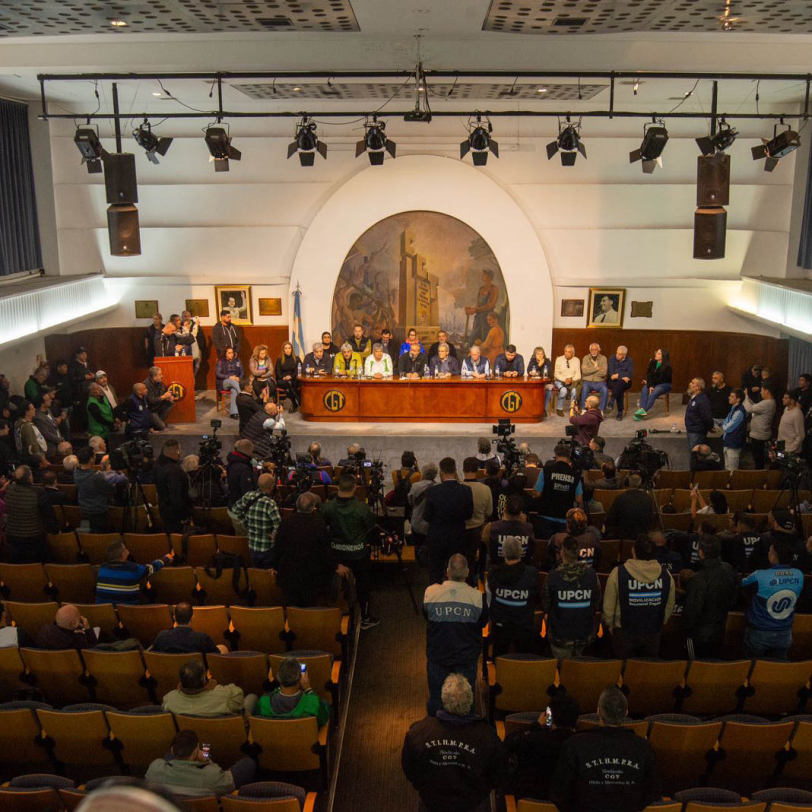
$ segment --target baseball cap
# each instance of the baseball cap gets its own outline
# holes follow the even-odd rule
[[[795,531],[795,521],[790,511],[784,509],[772,510],[773,518],[778,526],[784,530],[789,531]]]

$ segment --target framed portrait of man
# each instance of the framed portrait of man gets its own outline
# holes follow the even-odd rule
[[[614,288],[590,288],[587,327],[622,328],[626,289]]]
[[[239,325],[252,325],[251,285],[224,285],[215,287],[215,300],[217,304],[217,314],[218,319],[222,310],[230,310],[232,317],[232,323]]]

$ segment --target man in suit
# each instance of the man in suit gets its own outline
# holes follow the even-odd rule
[[[424,519],[428,524],[427,542],[429,546],[429,571],[431,583],[442,583],[447,562],[452,555],[459,553],[466,554],[466,540],[465,523],[472,517],[474,508],[473,494],[470,488],[462,484],[458,480],[455,460],[447,456],[439,462],[441,484],[429,489],[426,493]]]
[[[618,313],[615,309],[612,299],[609,295],[604,295],[599,302],[599,311],[594,320],[594,323],[618,324]]]

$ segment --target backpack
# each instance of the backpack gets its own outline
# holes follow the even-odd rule
[[[409,473],[404,477],[401,470],[395,471],[395,475],[396,481],[394,489],[387,494],[385,498],[385,504],[390,507],[408,507],[408,495],[412,487],[411,476],[415,473],[415,469],[406,469]]]

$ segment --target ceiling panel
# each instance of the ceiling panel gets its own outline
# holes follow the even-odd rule
[[[482,28],[487,31],[527,34],[602,34],[635,32],[692,33],[731,31],[779,34],[812,34],[812,4],[807,0],[492,0]]]
[[[170,34],[274,31],[279,32],[291,31],[353,32],[360,30],[350,0],[235,0],[226,2],[211,0],[156,0],[149,2],[130,0],[115,2],[81,3],[76,0],[18,0],[13,3],[0,3],[0,37],[54,35],[153,33]]]
[[[230,83],[231,87],[253,99],[262,100],[283,100],[300,98],[324,100],[328,99],[339,100],[366,99],[385,100],[396,96],[406,100],[412,99],[414,94],[414,83],[358,82],[334,82],[291,84],[268,81],[249,83]],[[563,101],[589,100],[605,89],[608,84],[546,83],[521,84],[512,82],[498,83],[429,83],[429,101],[478,99],[485,100],[524,100],[533,99]]]

